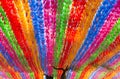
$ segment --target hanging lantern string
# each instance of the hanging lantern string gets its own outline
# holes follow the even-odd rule
[[[45,74],[46,72],[47,74],[46,64],[45,66],[46,59],[45,61],[46,53],[46,46],[44,34],[44,25],[43,10],[43,2],[41,1],[33,1],[29,0],[29,4],[31,9],[32,22],[34,27],[35,39],[36,37],[37,44],[39,51],[39,58],[41,62],[41,66]]]
[[[53,0],[46,0],[48,1],[44,0],[43,0],[44,8],[43,6],[44,10],[44,21],[45,25],[44,23],[45,27],[45,34],[46,48],[46,59],[47,73],[48,75],[52,75],[53,67],[52,68],[53,63],[54,51],[55,40],[56,34],[56,13],[57,5],[57,1]]]
[[[55,59],[54,58],[55,64],[56,65],[57,65],[59,61],[60,58],[59,58],[62,51],[61,51],[63,47],[63,40],[65,35],[65,31],[67,24],[67,23],[68,20],[67,20],[69,17],[70,8],[72,7],[70,7],[72,3],[72,0],[64,0],[63,2],[60,0],[58,0],[58,7],[57,11],[58,15],[57,13],[57,19],[56,32],[56,40],[55,51],[54,55]]]

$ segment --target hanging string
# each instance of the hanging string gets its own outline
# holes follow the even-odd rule
[[[44,34],[44,25],[43,10],[43,5],[42,1],[33,1],[29,0],[29,4],[31,9],[32,22],[33,22],[35,37],[37,42],[37,44],[39,51],[39,57],[41,62],[41,66],[45,74],[46,72],[47,74],[47,69],[45,64],[46,62],[45,58],[46,56],[46,46]]]
[[[47,73],[48,75],[52,75],[53,67],[52,68],[53,63],[54,49],[55,42],[56,32],[56,13],[57,5],[57,1],[53,0],[43,0],[43,2],[44,8],[43,6],[44,10],[44,16],[45,30],[45,34],[46,48],[46,59]]]
[[[61,51],[63,47],[63,41],[65,34],[65,30],[67,25],[67,21],[69,17],[70,7],[71,9],[72,0],[64,0],[63,2],[60,0],[58,0],[58,6],[56,7],[58,7],[57,11],[58,15],[57,13],[57,18],[56,33],[56,40],[55,51],[54,55],[55,59],[54,58],[55,64],[56,65],[57,65],[59,61],[60,58],[59,58],[62,51]]]

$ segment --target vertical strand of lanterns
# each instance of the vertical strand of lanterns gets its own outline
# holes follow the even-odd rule
[[[72,1],[73,0],[64,0],[60,1],[62,0],[57,0],[58,4],[57,2],[58,6],[57,4],[57,10],[56,23],[57,23],[56,26],[56,43],[54,49],[55,49],[54,54],[54,62],[55,60],[54,65],[55,66],[57,67],[58,64],[60,59],[60,55],[62,51],[61,51],[63,47],[63,40],[65,36],[65,31],[67,24],[67,23],[69,16],[70,9],[71,7],[70,8]],[[55,70],[54,72],[55,76],[57,74]]]
[[[64,1],[65,0],[60,1],[62,0],[56,0],[58,1],[57,5],[57,9],[56,20],[56,41],[54,49],[54,59],[55,57],[54,62],[56,63],[54,63],[56,67],[57,65],[56,60],[59,60],[57,58],[59,57],[56,58],[57,53],[56,52],[61,49],[58,49],[58,44],[60,31],[60,23],[61,19],[59,18],[62,16],[60,16],[62,12],[63,7],[64,3],[63,5]],[[62,41],[61,40],[61,42],[62,42]],[[59,45],[59,47],[60,47],[60,46]]]
[[[48,75],[52,75],[52,70],[53,72],[52,68],[53,70],[52,66],[53,62],[54,48],[55,43],[56,31],[56,12],[57,4],[56,0],[43,0],[44,6],[44,13],[45,27],[45,32],[46,46],[46,54],[47,52],[46,56],[46,60],[47,72]]]
[[[82,17],[83,12],[85,7],[86,1],[85,0],[81,1],[77,0],[73,0],[72,4],[69,18],[68,23],[67,27],[68,26],[66,29],[66,35],[64,41],[64,45],[62,51],[62,53],[60,59],[59,65],[60,69],[61,67],[66,68],[64,67],[68,66],[68,62],[66,62],[67,59],[69,55],[69,52],[71,48],[74,41],[74,39],[76,32],[78,26]]]
[[[16,14],[17,14],[17,19],[18,20],[16,25],[19,25],[20,27],[19,27],[19,32],[13,34],[19,34],[19,32],[21,32],[21,34],[20,35],[21,37],[18,38],[21,39],[19,43],[18,39],[17,40],[23,50],[24,54],[33,72],[35,72],[36,73],[37,72],[37,69],[36,66],[34,66],[35,65],[35,62],[34,63],[33,56],[32,56],[32,52],[31,49],[29,48],[29,45],[27,41],[26,37],[25,38],[24,31],[23,30],[22,27],[25,27],[26,25],[23,25],[23,22],[25,22],[24,18],[22,18],[24,20],[21,22],[21,20],[20,21],[21,18],[20,15],[22,14],[22,12],[24,12],[23,10],[22,12],[19,12],[18,7],[17,6],[19,6],[20,4],[19,5],[16,5],[16,3],[17,1],[15,2],[14,0],[11,1],[13,2],[15,9],[13,10],[16,11]],[[23,9],[22,7],[21,7]],[[24,15],[23,16],[24,17]],[[13,30],[13,31],[15,31]],[[23,37],[22,36],[23,36]],[[22,38],[21,37],[22,37]],[[23,38],[23,39],[22,39]]]
[[[58,6],[57,13],[58,11],[57,19],[59,16],[59,20],[57,20],[57,28],[56,41],[55,55],[55,61],[56,61],[55,65],[57,65],[59,63],[60,59],[59,57],[60,57],[63,47],[64,41],[64,39],[66,35],[65,36],[66,32],[65,29],[66,29],[68,24],[68,20],[70,12],[72,1],[73,0],[63,0],[63,4],[62,7],[60,3],[59,5],[60,1],[61,0],[58,0]],[[58,71],[59,76],[57,77],[60,77],[60,73],[62,73]]]
[[[44,33],[44,25],[43,10],[43,2],[41,0],[39,1],[29,0],[29,4],[31,9],[32,22],[33,22],[35,37],[37,42],[37,44],[39,51],[39,58],[41,62],[41,66],[45,74],[47,73],[46,64],[45,66],[46,62],[46,58],[45,60],[46,56],[46,45]]]
[[[67,25],[67,23],[69,16],[70,8],[72,7],[70,7],[72,3],[72,0],[62,0],[64,1],[58,0],[57,16],[57,20],[56,33],[56,40],[55,51],[54,55],[55,59],[54,58],[56,67],[60,59],[59,56],[60,58],[61,51],[63,47],[63,40],[65,35],[63,34],[65,34],[65,30]]]
[[[41,63],[39,62],[39,51],[37,46],[37,42],[35,38],[35,35],[34,35],[34,27],[33,27],[33,23],[32,22],[31,10],[30,10],[29,1],[28,0],[22,0],[22,3],[23,3],[24,9],[25,10],[25,13],[26,15],[25,15],[27,20],[29,28],[27,28],[29,31],[28,31],[28,35],[27,38],[29,39],[30,42],[29,44],[30,44],[30,46],[33,52],[35,52],[37,57],[36,59],[36,63],[37,63],[39,70],[38,71],[39,71],[39,73],[37,73],[39,78],[42,78],[43,75],[43,71],[41,71]],[[30,73],[31,78],[34,78],[34,74],[33,73]],[[39,70],[40,70],[40,71]]]

